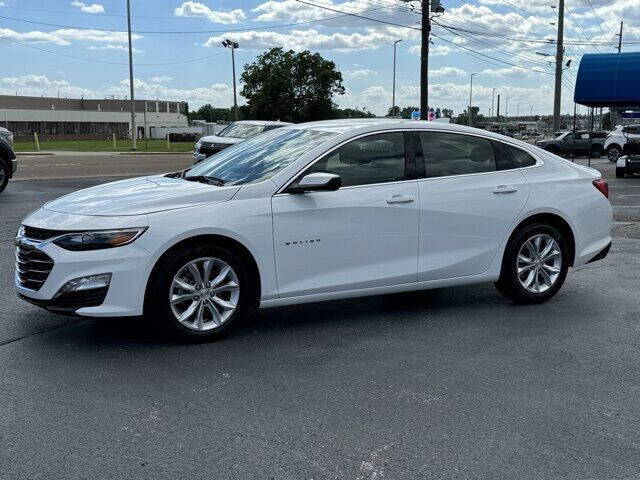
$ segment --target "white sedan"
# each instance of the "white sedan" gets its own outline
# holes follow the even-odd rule
[[[364,119],[317,122],[278,128],[225,150],[187,171],[114,182],[73,193],[44,205],[24,220],[17,237],[15,284],[21,298],[54,312],[103,317],[149,315],[175,336],[198,339],[218,337],[251,307],[267,307],[494,281],[501,294],[518,303],[541,303],[553,297],[562,286],[568,270],[605,257],[611,245],[612,212],[606,183],[597,171],[571,163],[531,145],[480,130],[460,126],[413,121]]]

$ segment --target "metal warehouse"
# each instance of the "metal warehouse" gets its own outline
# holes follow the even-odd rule
[[[35,132],[42,139],[57,140],[110,138],[114,133],[120,138],[130,137],[131,104],[130,100],[109,98],[105,99],[79,99],[15,96],[0,96],[0,124],[14,133],[18,140],[32,138]],[[187,102],[151,100],[135,100],[137,134],[138,138],[153,137],[156,128],[188,127],[187,110]]]

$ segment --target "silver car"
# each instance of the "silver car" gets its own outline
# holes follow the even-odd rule
[[[17,160],[13,148],[13,142],[14,138],[12,133],[8,130],[6,128],[0,127],[0,192],[2,192],[6,187],[9,180],[13,175],[17,168]]]
[[[216,135],[202,137],[196,144],[194,150],[194,165],[222,150],[237,143],[239,143],[266,131],[282,127],[291,123],[276,121],[239,121],[232,123]]]

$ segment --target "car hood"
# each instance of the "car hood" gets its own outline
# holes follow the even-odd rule
[[[246,139],[231,137],[226,137],[214,135],[209,136],[201,137],[200,141],[210,143],[214,143],[233,144],[240,143]]]
[[[62,213],[93,216],[120,216],[139,215],[200,205],[224,202],[229,200],[236,194],[240,187],[234,186],[225,186],[221,187],[173,178],[161,176],[150,176],[113,182],[81,190],[59,198],[44,205],[43,209]]]

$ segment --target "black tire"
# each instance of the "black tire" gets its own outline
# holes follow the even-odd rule
[[[614,163],[618,160],[621,155],[622,157],[623,150],[620,146],[616,144],[613,144],[608,147],[606,152],[608,158],[610,162]]]
[[[593,145],[591,151],[591,157],[594,158],[599,158],[601,157],[603,153],[603,149],[602,146],[598,145]]]
[[[206,245],[200,246],[191,246],[173,252],[161,260],[162,264],[155,271],[149,283],[145,300],[145,316],[150,320],[156,323],[169,338],[175,338],[191,342],[199,342],[216,340],[225,335],[236,321],[245,316],[250,302],[251,293],[247,270],[242,260],[232,250],[221,247]],[[221,260],[231,267],[238,280],[240,295],[234,312],[221,325],[210,330],[201,331],[192,329],[179,322],[173,313],[170,305],[169,298],[174,277],[183,267],[191,261],[203,257],[210,257]]]
[[[503,260],[500,278],[495,284],[498,291],[507,298],[518,304],[537,304],[542,303],[550,299],[557,293],[564,283],[567,274],[569,263],[569,251],[566,240],[558,229],[546,223],[533,223],[522,228],[512,236],[506,248]],[[559,246],[562,260],[559,273],[553,285],[543,293],[533,293],[522,286],[517,274],[517,259],[522,246],[532,237],[539,234],[546,234],[553,238]]]
[[[0,193],[3,192],[6,187],[8,183],[10,173],[9,168],[5,161],[1,158],[0,159]]]
[[[616,167],[616,178],[623,178],[627,175],[626,174],[625,168],[621,167]]]

